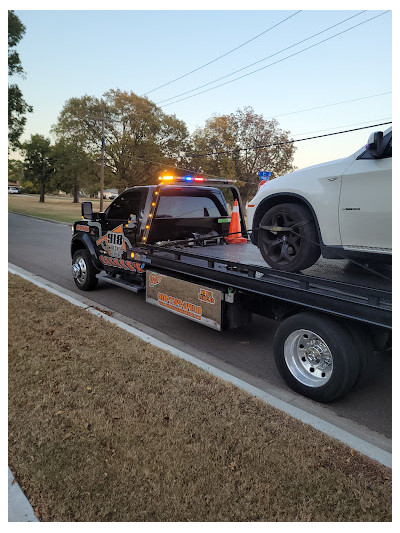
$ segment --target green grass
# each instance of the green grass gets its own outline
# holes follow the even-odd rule
[[[39,195],[26,196],[14,195],[9,195],[8,202],[10,212],[26,215],[29,215],[61,222],[72,223],[81,219],[81,203],[74,204],[71,197],[66,197],[46,196],[44,204],[39,202]],[[93,211],[99,211],[100,201],[95,199],[81,199],[81,201],[87,200],[93,202]],[[111,202],[108,200],[104,200],[104,210]]]

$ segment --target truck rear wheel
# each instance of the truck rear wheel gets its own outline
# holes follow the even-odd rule
[[[359,373],[359,356],[356,344],[353,340],[347,328],[340,323],[327,317],[308,312],[302,312],[287,319],[282,323],[275,334],[274,343],[274,356],[277,367],[282,377],[292,389],[314,400],[321,402],[328,402],[342,397],[352,388],[356,381]]]
[[[98,280],[96,276],[97,271],[93,265],[90,254],[87,249],[80,249],[75,252],[73,256],[72,270],[75,283],[79,289],[86,291],[95,289],[98,283]]]
[[[304,205],[285,203],[273,207],[266,212],[262,219],[259,227],[258,244],[261,254],[268,265],[275,269],[290,272],[294,272],[305,269],[313,265],[319,257],[321,252],[318,242],[318,235],[312,215]],[[279,228],[275,231],[267,228],[275,228]],[[287,232],[280,228],[288,228]]]
[[[373,368],[374,360],[374,349],[372,339],[367,329],[352,324],[348,324],[347,328],[354,341],[358,353],[359,361],[359,370],[357,379],[353,389],[358,390],[365,388],[368,384],[370,380]]]

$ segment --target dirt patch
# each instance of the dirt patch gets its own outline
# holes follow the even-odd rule
[[[391,521],[391,471],[340,443],[165,351],[156,348],[112,325],[15,276],[10,276],[9,301],[9,465],[41,520],[49,521]]]

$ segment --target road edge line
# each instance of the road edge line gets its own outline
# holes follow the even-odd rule
[[[213,375],[222,379],[232,384],[298,420],[309,425],[349,446],[355,450],[387,467],[392,468],[392,454],[344,430],[278,398],[234,376],[200,360],[195,357],[151,336],[100,311],[64,293],[64,289],[58,285],[57,289],[48,285],[38,276],[30,273],[13,265],[9,264],[8,271],[21,277],[79,307],[83,308],[96,316],[116,325],[122,329],[157,347],[165,350],[176,356],[189,362]]]

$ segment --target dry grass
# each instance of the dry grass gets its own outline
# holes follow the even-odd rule
[[[62,222],[73,223],[81,218],[81,204],[74,204],[71,197],[62,197],[46,196],[44,204],[39,202],[39,195],[26,196],[14,195],[9,195],[8,202],[10,212],[21,214],[30,215]],[[99,210],[100,200],[91,199],[81,199],[81,201],[87,200],[92,202],[94,211]],[[104,210],[111,202],[108,200],[104,200]]]
[[[10,276],[9,315],[9,464],[42,521],[391,521],[391,473],[388,469],[190,364],[156,348],[15,276]]]

